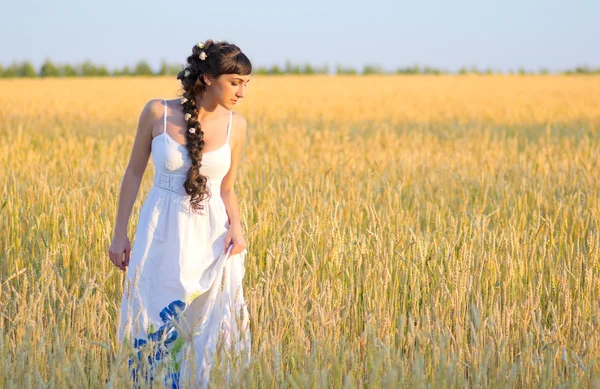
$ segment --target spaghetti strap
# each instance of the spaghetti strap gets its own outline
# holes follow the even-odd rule
[[[233,112],[231,111],[230,110],[230,115],[229,122],[227,130],[227,134],[226,143],[227,145],[229,142],[230,131],[232,120]]]
[[[163,122],[163,132],[166,132],[167,116],[167,101],[165,98],[164,102],[165,110],[164,109]]]

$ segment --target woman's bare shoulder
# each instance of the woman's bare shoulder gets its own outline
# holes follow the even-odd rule
[[[234,139],[233,143],[233,147],[236,148],[239,146],[243,146],[246,140],[247,136],[247,122],[245,118],[242,114],[233,111],[232,126],[232,134]]]
[[[246,131],[247,126],[247,122],[245,118],[242,114],[235,112],[233,112],[233,120],[232,118],[234,128],[238,131],[235,132],[240,132],[245,133]]]
[[[141,115],[148,120],[154,120],[160,118],[164,113],[165,109],[164,100],[162,99],[156,98],[148,101],[145,105],[142,111]]]

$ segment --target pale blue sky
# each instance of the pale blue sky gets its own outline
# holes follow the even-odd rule
[[[165,0],[102,0],[93,2],[82,0],[9,0],[0,7],[0,64],[29,59],[37,66],[48,56],[55,62],[75,63],[87,59],[110,68],[132,65],[144,58],[156,69],[163,57],[171,63],[182,63],[197,41],[210,38],[237,43],[256,66],[284,65],[287,58],[294,63],[329,64],[331,70],[338,64],[360,68],[366,64],[381,65],[386,71],[418,63],[455,71],[463,65],[498,70],[516,69],[521,66],[534,71],[543,66],[554,71],[582,65],[600,66],[600,0],[499,0],[495,1],[475,0],[436,1],[430,0],[381,0],[359,1],[337,0],[305,0],[300,2],[251,0],[169,2]]]

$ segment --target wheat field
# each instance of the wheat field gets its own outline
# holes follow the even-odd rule
[[[238,110],[248,120],[248,139],[236,185],[248,250],[244,288],[250,316],[252,339],[252,363],[245,369],[236,370],[229,386],[254,388],[541,387],[600,387],[600,231],[598,165],[600,133],[600,77],[536,76],[254,76]],[[102,78],[74,79],[0,80],[0,388],[126,388],[128,367],[116,342],[117,316],[125,276],[108,261],[120,184],[131,150],[138,116],[147,99],[176,97],[179,85],[174,78]],[[132,241],[141,204],[152,184],[151,160],[130,219],[129,236]],[[225,387],[224,374],[214,373],[213,387]]]

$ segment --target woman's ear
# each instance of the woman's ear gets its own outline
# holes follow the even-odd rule
[[[204,81],[204,83],[208,86],[210,86],[212,82],[211,77],[208,75],[203,75]]]

